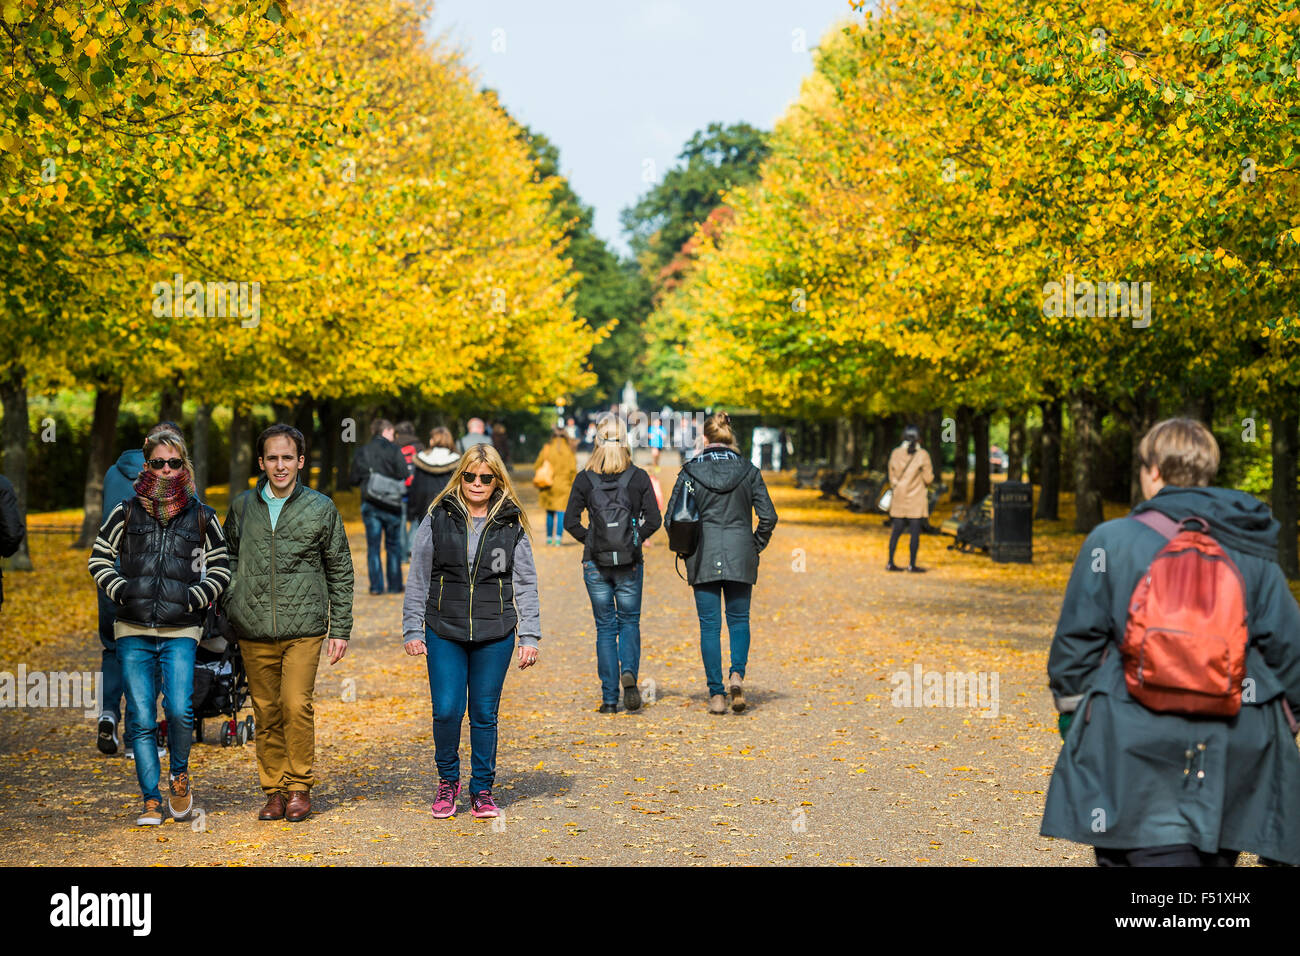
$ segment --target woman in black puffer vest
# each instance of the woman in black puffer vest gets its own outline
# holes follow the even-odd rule
[[[175,821],[187,820],[193,806],[187,763],[193,731],[192,700],[195,656],[208,606],[219,598],[230,579],[224,534],[215,513],[195,497],[193,470],[182,436],[171,428],[158,428],[144,442],[145,467],[134,484],[136,496],[116,506],[101,526],[88,565],[97,585],[117,607],[113,633],[126,692],[136,769],[145,807],[136,825],[159,825],[164,821],[159,788],[160,762],[153,742],[157,731],[155,673],[160,672],[168,732],[170,785],[168,810]]]
[[[414,536],[403,610],[403,641],[408,656],[426,655],[433,710],[433,730],[439,782],[431,812],[436,819],[453,817],[461,787],[459,749],[462,722],[468,706],[471,742],[470,810],[474,817],[488,818],[500,815],[491,792],[495,777],[498,709],[517,634],[519,668],[535,664],[541,634],[537,582],[526,517],[499,454],[490,443],[478,443],[466,450],[443,491],[435,498]]]

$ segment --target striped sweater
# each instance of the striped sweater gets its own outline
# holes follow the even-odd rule
[[[125,526],[125,503],[119,503],[109,514],[100,528],[89,559],[88,568],[96,583],[113,603],[118,603],[126,580],[117,567],[121,539]],[[212,515],[208,515],[205,525],[202,560],[205,571],[203,579],[188,589],[190,610],[205,608],[217,599],[229,584],[230,572],[226,542],[220,522]]]

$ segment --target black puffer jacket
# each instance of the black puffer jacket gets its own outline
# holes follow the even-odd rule
[[[120,574],[126,582],[118,596],[117,619],[135,625],[159,628],[195,626],[203,622],[204,609],[191,609],[192,598],[188,590],[200,581],[201,573],[195,558],[203,546],[204,519],[216,522],[213,510],[191,498],[185,508],[165,525],[148,513],[139,501],[133,499],[127,504],[125,524],[119,543]]]
[[[690,585],[729,581],[755,584],[757,579],[758,555],[768,544],[778,519],[759,469],[725,445],[711,445],[682,466],[665,511],[664,522],[667,529],[686,480],[691,481],[701,518],[701,535],[696,551],[684,560]],[[752,527],[755,513],[759,519],[757,528]]]

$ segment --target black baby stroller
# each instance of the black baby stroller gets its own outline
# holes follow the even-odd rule
[[[214,633],[200,642],[196,655],[192,703],[196,741],[203,742],[203,719],[224,717],[219,735],[222,746],[229,746],[233,743],[244,744],[253,739],[255,730],[254,717],[250,715],[240,722],[238,715],[248,699],[249,693],[246,671],[237,642]]]

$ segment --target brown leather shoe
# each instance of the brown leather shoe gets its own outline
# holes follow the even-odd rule
[[[307,791],[296,790],[289,793],[285,812],[285,819],[289,822],[299,822],[307,818],[311,812],[310,798]]]
[[[285,818],[286,804],[284,795],[278,791],[269,795],[267,802],[258,815],[258,819],[264,821],[271,821]]]

